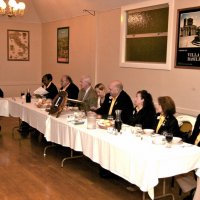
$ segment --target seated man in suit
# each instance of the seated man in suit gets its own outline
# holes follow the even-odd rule
[[[49,92],[45,95],[44,95],[45,97],[53,100],[58,93],[58,92],[57,88],[53,82],[52,83],[53,78],[51,74],[46,74],[42,77],[42,81],[44,89],[45,89]]]
[[[194,127],[194,128],[191,135],[187,140],[186,138],[186,142],[196,145],[200,147],[200,113],[197,117]],[[189,195],[184,198],[183,200],[199,200],[200,196],[200,180],[198,177],[197,184],[197,188],[192,190]]]
[[[91,80],[90,76],[82,76],[80,82],[80,92],[79,90],[78,100],[82,101],[83,102],[80,106],[80,109],[82,109],[86,111],[89,111],[91,107],[96,107],[97,105],[97,95],[91,84]]]
[[[111,115],[115,118],[115,110],[122,110],[121,117],[123,123],[128,123],[129,119],[133,112],[133,104],[131,99],[129,95],[123,90],[123,86],[121,82],[117,80],[113,80],[109,85],[109,92],[110,93],[106,94],[105,99],[103,103],[100,108],[96,110],[96,113],[100,115],[102,115],[103,118],[107,118],[110,114]]]
[[[192,144],[194,144],[198,146],[200,146],[200,113],[197,117],[194,127],[194,128],[191,135],[186,142],[188,142]]]
[[[61,79],[61,86],[60,91],[66,91],[67,93],[67,97],[71,99],[76,99],[78,98],[79,88],[74,84],[72,79],[71,77],[67,75],[63,75]]]

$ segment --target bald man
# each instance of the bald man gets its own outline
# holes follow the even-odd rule
[[[132,101],[130,97],[123,89],[123,84],[118,80],[114,80],[112,81],[111,81],[108,87],[109,88],[109,92],[110,93],[106,94],[104,102],[100,108],[96,110],[96,113],[103,116],[102,117],[102,118],[106,118],[110,115],[112,115],[115,119],[115,110],[122,110],[121,117],[123,123],[128,123],[129,119],[133,112],[133,105]]]
[[[68,75],[63,75],[61,78],[61,86],[60,91],[66,91],[67,93],[68,98],[73,99],[77,99],[78,97],[79,89],[73,82],[72,78]]]
[[[80,82],[80,88],[78,96],[78,100],[83,101],[83,104],[80,105],[80,109],[82,109],[86,111],[89,111],[91,107],[96,107],[97,105],[97,95],[91,84],[92,83],[91,78],[92,77],[88,76],[85,75],[81,77]]]

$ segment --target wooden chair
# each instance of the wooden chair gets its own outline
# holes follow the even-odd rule
[[[191,191],[196,188],[197,183],[196,180],[194,171],[188,173],[179,175],[172,179],[172,187],[173,185],[174,179],[180,188],[179,191],[179,195],[181,195],[183,191],[183,193],[187,193]],[[179,123],[180,130],[182,133],[183,134],[188,134],[182,137],[185,138],[189,136],[191,136],[196,120],[196,118],[188,115],[181,115],[177,117],[177,119]]]

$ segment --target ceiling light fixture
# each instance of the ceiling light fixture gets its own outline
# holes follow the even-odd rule
[[[16,0],[8,0],[7,5],[6,2],[4,0],[0,0],[0,15],[7,15],[8,17],[17,16],[22,16],[24,15],[25,7],[26,7],[24,2],[21,2],[17,3]]]

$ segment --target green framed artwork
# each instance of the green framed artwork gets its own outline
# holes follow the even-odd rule
[[[57,29],[57,62],[60,63],[69,63],[69,27],[62,27]]]

